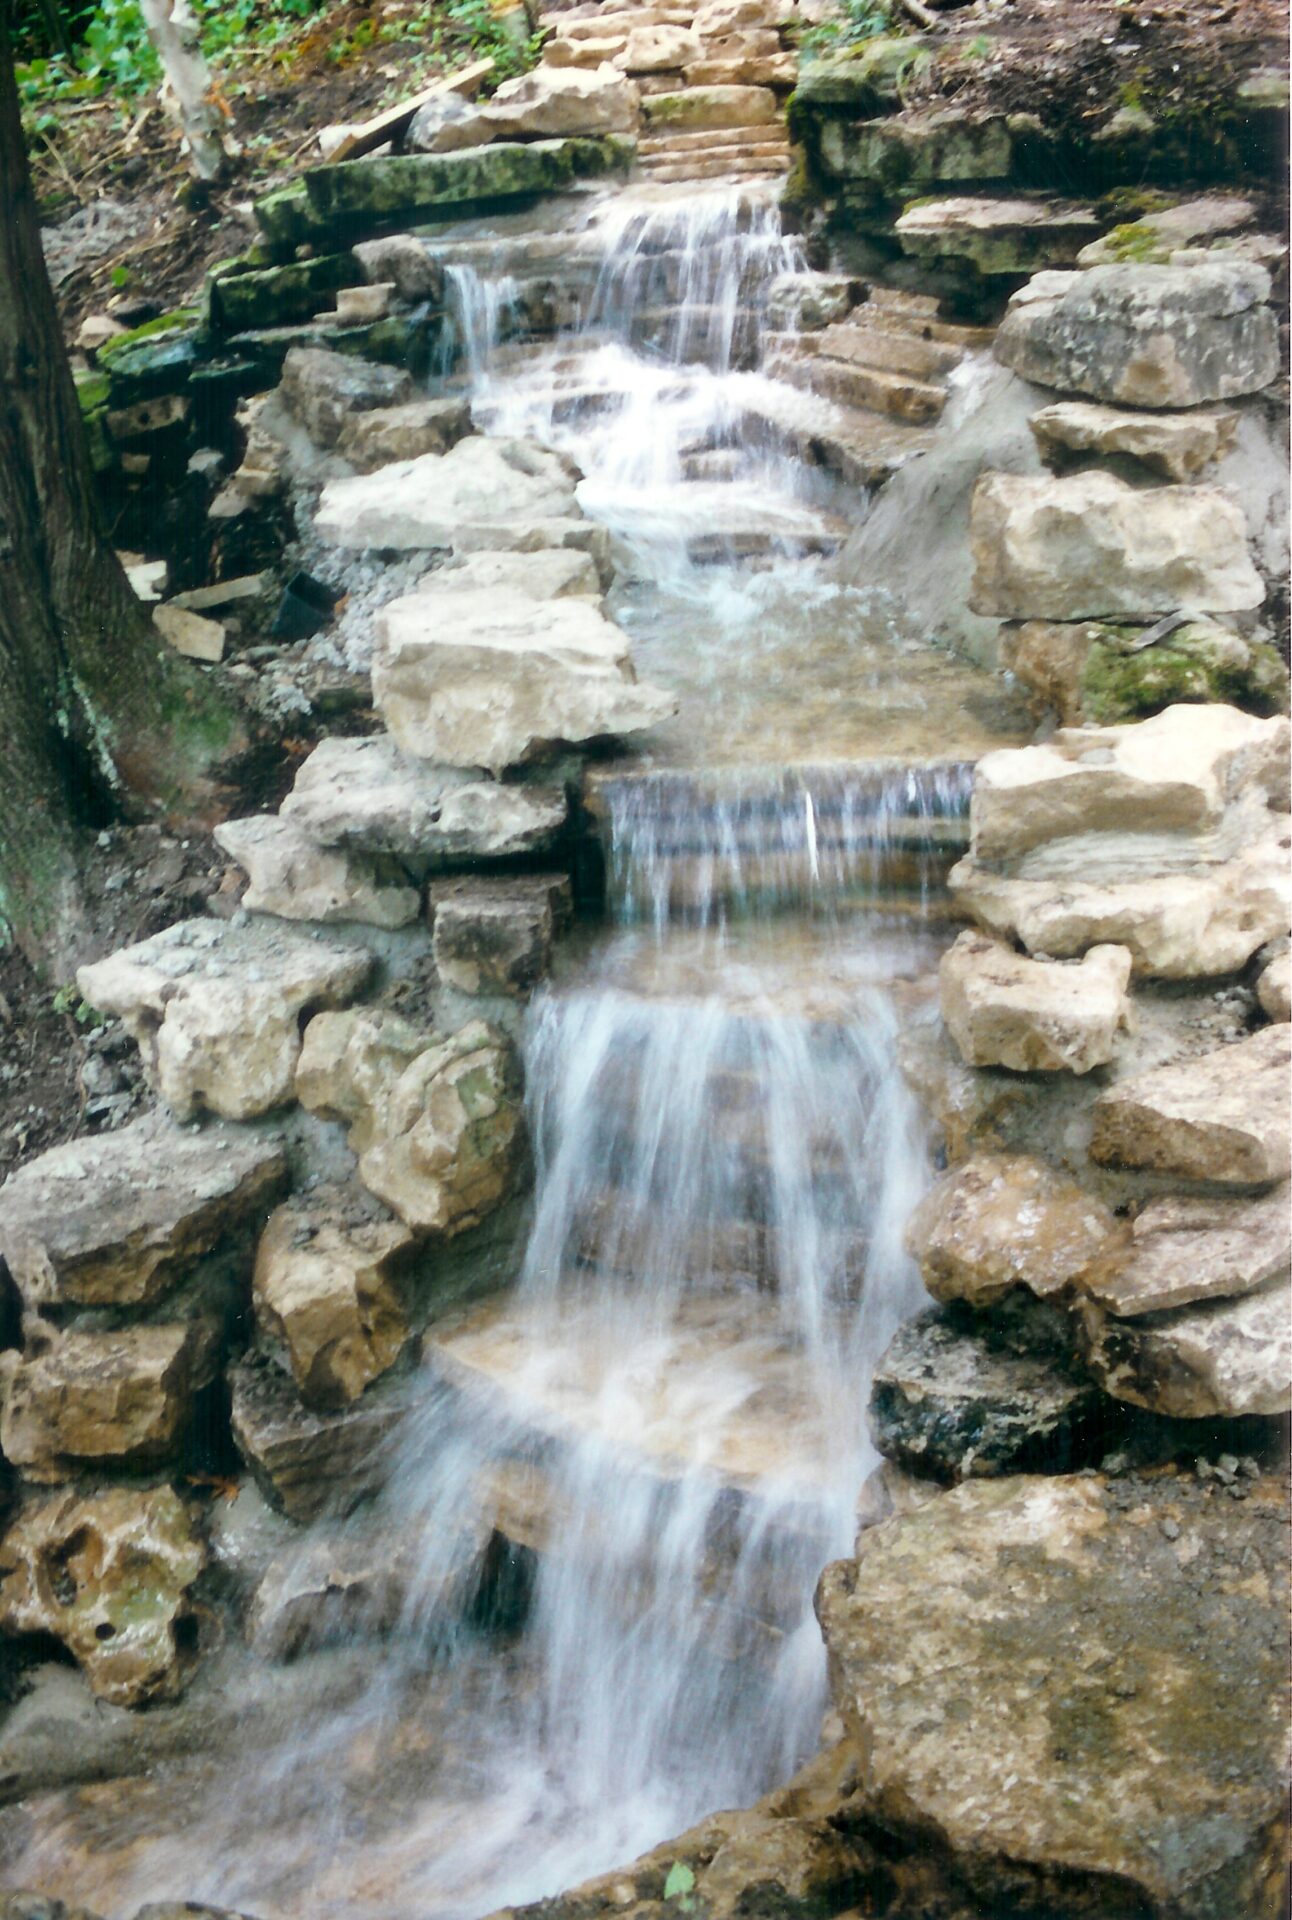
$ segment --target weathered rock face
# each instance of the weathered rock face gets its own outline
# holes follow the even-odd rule
[[[433,883],[428,906],[433,920],[433,952],[440,979],[470,995],[497,993],[522,996],[548,972],[554,931],[568,919],[571,909],[569,881],[563,876],[517,876],[496,880],[465,879]]]
[[[947,260],[967,262],[981,276],[1011,276],[1074,264],[1080,250],[1098,231],[1100,222],[1089,205],[1041,195],[1009,198],[978,198],[958,196],[920,201],[896,220],[895,234],[904,252],[932,266]],[[994,148],[996,153],[1009,136],[997,133]],[[982,165],[991,165],[991,153],[984,153]],[[894,123],[905,132],[908,122]]]
[[[419,399],[407,403],[349,415],[343,423],[336,444],[338,453],[362,474],[368,474],[390,463],[410,461],[428,454],[444,455],[471,431],[469,405],[464,399]]]
[[[934,1307],[906,1321],[875,1368],[868,1418],[874,1443],[886,1457],[912,1472],[945,1481],[1035,1471],[1068,1472],[1098,1456],[1100,1393],[1074,1357],[1064,1316],[1020,1296],[1010,1311],[982,1317],[962,1307]]]
[[[1038,410],[1029,423],[1046,460],[1058,454],[1126,455],[1171,481],[1188,483],[1233,447],[1238,415],[1227,409],[1174,413],[1133,412],[1118,407],[1069,401]]]
[[[1091,471],[1060,478],[986,474],[974,488],[970,528],[974,559],[971,605],[975,612],[1009,618],[1071,620],[1164,613],[1243,610],[1260,606],[1265,590],[1248,552],[1246,523],[1239,507],[1221,490],[1196,487],[1137,490],[1110,474]]]
[[[169,1487],[142,1491],[113,1490],[83,1495],[69,1492],[26,1506],[0,1542],[0,1628],[9,1633],[50,1633],[63,1642],[79,1662],[96,1697],[115,1705],[134,1706],[177,1697],[187,1676],[176,1629],[189,1613],[188,1593],[205,1564],[206,1552],[185,1505]]]
[[[281,1342],[301,1397],[312,1409],[333,1410],[349,1405],[399,1357],[410,1335],[402,1289],[391,1265],[413,1241],[408,1229],[356,1194],[337,1189],[311,1192],[280,1207],[270,1220],[258,1247],[253,1284],[253,1299],[258,1329],[267,1340]]]
[[[1244,227],[1255,219],[1257,210],[1253,201],[1241,195],[1216,193],[1169,205],[1116,228],[1084,250],[1079,264],[1084,267],[1123,263],[1127,258],[1169,265],[1173,254],[1199,241]]]
[[[1116,1316],[1137,1316],[1254,1292],[1287,1275],[1292,1265],[1292,1214],[1287,1183],[1259,1196],[1162,1195],[1151,1200],[1135,1215],[1129,1238],[1119,1241],[1081,1277],[1082,1290]]]
[[[828,1567],[817,1594],[837,1707],[865,1758],[851,1812],[943,1872],[964,1905],[931,1897],[921,1911],[1060,1913],[1104,1918],[1149,1912],[1163,1920],[1226,1920],[1238,1913],[1274,1917],[1286,1812],[1279,1763],[1286,1715],[1284,1495],[1274,1480],[1257,1481],[1244,1502],[1215,1499],[1193,1480],[1162,1478],[1112,1483],[1088,1476],[973,1482],[864,1534],[862,1558]]]
[[[935,1299],[988,1307],[1020,1284],[1042,1298],[1060,1295],[1078,1284],[1093,1261],[1108,1248],[1118,1230],[1112,1215],[1099,1201],[1037,1160],[1021,1155],[980,1154],[939,1179],[912,1216],[906,1233],[908,1251],[919,1261],[925,1285]]]
[[[359,242],[352,250],[367,283],[393,285],[400,298],[412,302],[427,299],[439,302],[444,294],[444,266],[427,244],[410,234],[397,234]]]
[[[320,348],[294,347],[288,351],[283,366],[280,391],[287,408],[320,447],[335,447],[347,420],[366,411],[400,406],[414,399],[413,381],[407,372]]]
[[[976,1066],[1003,1066],[1017,1071],[1064,1070],[1082,1074],[1113,1059],[1118,1035],[1130,1022],[1130,1006],[1126,990],[1132,966],[1128,949],[1111,946],[1093,947],[1079,964],[1032,960],[980,934],[962,933],[940,963],[942,1015],[966,1063]]]
[[[543,65],[500,86],[482,113],[492,137],[505,140],[576,134],[633,133],[637,128],[640,95],[636,86],[613,66],[605,65],[590,70],[569,67],[555,70]]]
[[[67,1330],[28,1354],[7,1353],[0,1357],[4,1399],[0,1414],[0,1451],[37,1483],[70,1478],[79,1463],[109,1469],[155,1464],[173,1458],[189,1426],[195,1393],[214,1376],[217,1343],[212,1325],[191,1319],[183,1323],[137,1326],[106,1332]]]
[[[1269,1019],[1275,1022],[1287,1022],[1292,1019],[1292,954],[1286,951],[1271,960],[1261,973],[1257,985],[1259,1003]]]
[[[564,457],[524,441],[471,435],[443,455],[426,454],[353,479],[331,481],[324,487],[315,521],[316,533],[325,543],[348,548],[433,549],[525,549],[579,544],[576,529],[591,534],[575,502],[576,472]]]
[[[327,1512],[344,1514],[378,1491],[386,1478],[404,1407],[399,1397],[378,1386],[342,1411],[326,1412],[305,1408],[290,1377],[265,1361],[250,1356],[229,1369],[232,1433],[236,1445],[267,1501],[295,1521],[308,1522]]]
[[[11,1175],[0,1195],[0,1253],[27,1306],[144,1307],[163,1295],[190,1263],[244,1223],[259,1218],[277,1199],[288,1178],[282,1143],[272,1136],[243,1134],[215,1125],[193,1135],[151,1116],[115,1133],[72,1141],[46,1153]]]
[[[1231,1046],[1131,1078],[1103,1092],[1095,1104],[1091,1157],[1104,1163],[1143,1168],[1224,1186],[1255,1187],[1285,1179],[1292,1163],[1289,1144],[1289,1094],[1292,1089],[1292,1029],[1283,1024],[1268,1027]]]
[[[770,89],[750,86],[720,85],[689,88],[682,92],[648,95],[642,99],[642,113],[648,132],[655,133],[670,131],[700,131],[773,124],[778,116],[776,97]]]
[[[242,902],[247,910],[289,919],[322,922],[358,922],[385,928],[402,927],[418,917],[421,896],[396,869],[383,873],[379,858],[318,846],[291,818],[265,814],[224,823],[215,829],[215,841],[244,868],[250,881]]]
[[[598,177],[628,165],[632,156],[632,143],[615,136],[537,140],[526,144],[506,142],[465,151],[399,155],[365,160],[362,167],[343,162],[310,170],[303,182],[309,228],[340,238],[384,224],[436,217],[445,208],[565,190],[581,177]],[[273,221],[273,212],[264,199],[257,204],[257,218]]]
[[[430,866],[547,851],[565,825],[568,803],[558,786],[502,785],[478,770],[431,765],[403,753],[389,734],[357,738],[336,736],[323,740],[303,764],[280,812],[320,845],[394,854]]]
[[[584,598],[570,596],[544,602],[500,587],[459,590],[452,595],[451,622],[435,595],[415,595],[387,604],[378,615],[379,646],[373,664],[374,701],[403,750],[440,764],[489,768],[497,773],[550,752],[554,747],[639,731],[667,717],[677,706],[671,695],[634,682],[625,635]]]
[[[1285,1273],[1275,1284],[1237,1299],[1219,1299],[1132,1319],[1111,1316],[1092,1303],[1083,1310],[1088,1365],[1109,1395],[1164,1415],[1196,1420],[1292,1412],[1292,1324]]]
[[[403,144],[405,151],[416,153],[451,153],[485,145],[494,137],[494,131],[487,117],[478,107],[457,95],[444,93],[418,110],[406,132]]]
[[[1035,695],[1038,709],[1052,711],[1064,727],[1093,723],[1103,725],[1139,721],[1178,703],[1229,704],[1262,717],[1288,711],[1288,671],[1271,644],[1236,633],[1219,622],[1201,617],[1189,620],[1153,644],[1144,647],[1145,628],[1099,622],[1059,623],[1032,621],[1002,630],[1001,661]]]
[[[513,1192],[525,1162],[525,1135],[519,1100],[519,1066],[511,1043],[482,1021],[472,1021],[448,1038],[420,1033],[395,1015],[377,1012],[339,1019],[323,1015],[308,1026],[295,1088],[305,1107],[350,1122],[349,1144],[359,1157],[359,1179],[412,1229],[449,1236],[477,1224]]]
[[[1260,390],[1277,376],[1277,321],[1269,306],[1270,279],[1258,264],[1218,257],[1215,262],[1184,267],[1128,264],[1096,267],[1084,272],[1039,274],[1013,297],[993,348],[998,359],[1031,382],[1133,407],[1184,408]]]
[[[684,27],[675,25],[638,26],[628,33],[622,50],[615,55],[613,64],[624,72],[634,75],[676,72],[701,58],[704,44],[696,34]]]
[[[119,1016],[139,1044],[149,1079],[178,1118],[188,1119],[204,1108],[229,1119],[248,1119],[288,1101],[300,1047],[299,1018],[306,1009],[343,1005],[361,988],[371,969],[371,957],[365,950],[326,944],[262,920],[243,925],[199,919],[177,923],[162,933],[79,970],[78,987],[90,1005]]]

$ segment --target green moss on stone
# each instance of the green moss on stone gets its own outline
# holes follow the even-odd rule
[[[304,187],[313,216],[335,236],[343,230],[347,238],[392,221],[412,219],[439,209],[459,208],[565,190],[578,178],[598,176],[625,168],[635,150],[632,143],[618,138],[574,138],[527,143],[505,143],[446,154],[409,154],[316,168],[305,176]]]
[[[1208,622],[1180,628],[1165,641],[1139,652],[1129,652],[1117,629],[1106,628],[1090,647],[1081,676],[1082,711],[1090,722],[1109,724],[1148,717],[1175,703],[1224,703],[1264,716],[1289,710],[1289,675],[1273,646],[1237,635]]]
[[[347,251],[269,268],[235,273],[219,278],[211,288],[210,307],[212,327],[225,334],[291,323],[317,314],[339,290],[356,285],[363,276],[353,253]]]

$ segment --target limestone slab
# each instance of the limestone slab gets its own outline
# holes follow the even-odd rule
[[[965,1061],[972,1066],[1001,1066],[1018,1071],[1069,1071],[1082,1074],[1113,1059],[1119,1035],[1131,1021],[1127,988],[1133,959],[1128,949],[1112,946],[1093,946],[1078,964],[1033,960],[977,933],[962,933],[943,958],[939,970],[942,1016]]]
[[[1020,1285],[1042,1298],[1061,1295],[1072,1289],[1119,1232],[1112,1214],[1093,1196],[1030,1155],[978,1154],[943,1176],[924,1198],[908,1222],[905,1244],[920,1264],[925,1285],[934,1298],[944,1302],[965,1301],[977,1307],[990,1306]]]
[[[461,398],[414,400],[403,404],[351,414],[344,420],[336,443],[338,453],[363,475],[393,463],[415,459],[427,454],[444,454],[470,432],[469,404]]]
[[[1070,265],[1101,224],[1090,205],[1048,197],[977,198],[963,195],[919,201],[896,219],[895,232],[903,251],[931,264],[944,258],[964,259],[982,276],[1014,275]]]
[[[433,952],[438,973],[443,981],[469,995],[498,993],[520,996],[527,994],[548,972],[554,933],[571,912],[570,885],[565,875],[519,875],[495,880],[471,878],[433,883],[428,903],[433,929]]]
[[[280,391],[288,409],[321,448],[335,447],[346,422],[357,413],[403,405],[414,400],[414,383],[407,372],[322,348],[292,347],[283,362]]]
[[[0,1193],[0,1255],[28,1307],[51,1305],[132,1307],[147,1305],[164,1294],[189,1265],[225,1237],[268,1210],[287,1182],[286,1156],[279,1138],[211,1124],[199,1133],[178,1129],[156,1114],[113,1133],[71,1141],[38,1157],[11,1175]]]
[[[1117,1318],[1091,1303],[1084,1312],[1088,1364],[1107,1394],[1164,1416],[1203,1420],[1282,1415],[1292,1411],[1292,1304],[1285,1275],[1271,1286],[1235,1299],[1218,1299],[1133,1319]]]
[[[1045,459],[1057,451],[1102,455],[1119,454],[1128,456],[1179,484],[1191,481],[1233,447],[1239,417],[1230,409],[1195,410],[1183,413],[1151,413],[1086,402],[1067,401],[1041,409],[1028,422]]]
[[[1130,1078],[1102,1093],[1095,1104],[1091,1155],[1102,1163],[1143,1168],[1219,1185],[1253,1187],[1283,1180],[1290,1170],[1289,1097],[1292,1092],[1292,1028],[1282,1024],[1265,1028],[1235,1044]]]
[[[405,925],[419,917],[420,895],[397,870],[383,873],[380,857],[319,846],[291,816],[262,814],[224,823],[214,830],[215,842],[247,871],[249,884],[242,903],[247,911],[318,923],[357,922],[389,929]]]
[[[396,1438],[405,1410],[403,1401],[382,1382],[347,1408],[329,1412],[305,1407],[290,1376],[268,1361],[253,1354],[231,1367],[228,1376],[231,1398],[231,1428],[235,1444],[268,1502],[295,1521],[310,1522],[327,1513],[345,1514],[378,1491],[389,1474]]]
[[[616,66],[551,68],[546,63],[500,85],[481,113],[494,139],[508,140],[571,135],[634,134],[638,123],[639,95],[637,87]],[[657,34],[671,29],[651,29]]]
[[[769,88],[724,85],[648,95],[642,100],[642,112],[648,130],[652,133],[671,131],[696,131],[773,124],[779,118],[776,97]]]
[[[344,1005],[361,989],[372,968],[368,951],[310,938],[265,919],[242,924],[196,919],[177,923],[158,935],[78,970],[78,988],[90,1005],[120,1017],[139,1044],[148,1078],[177,1117],[185,1120],[206,1109],[229,1119],[247,1119],[287,1102],[300,1046],[300,1016],[311,1008]]]
[[[396,462],[369,474],[326,483],[315,518],[315,532],[326,544],[359,549],[471,549],[566,544],[563,539],[551,540],[547,529],[581,518],[574,495],[579,474],[564,457],[523,440],[465,437],[443,455],[429,453],[412,460]]]
[[[1162,1195],[1149,1201],[1134,1218],[1128,1236],[1082,1275],[1081,1288],[1110,1312],[1122,1317],[1153,1314],[1218,1298],[1234,1298],[1259,1290],[1292,1271],[1292,1197],[1286,1182],[1259,1196]]]

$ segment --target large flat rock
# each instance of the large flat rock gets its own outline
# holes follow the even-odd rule
[[[1289,1172],[1289,1095],[1292,1090],[1292,1028],[1282,1024],[1268,1027],[1232,1045],[1132,1077],[1105,1091],[1095,1103],[1091,1156],[1101,1163],[1147,1169],[1222,1186],[1259,1187],[1285,1179]]]
[[[269,919],[236,923],[195,919],[175,924],[159,934],[78,970],[78,987],[89,1004],[120,1017],[139,1044],[148,1077],[177,1118],[188,1119],[205,1109],[229,1119],[248,1119],[289,1101],[300,1044],[301,1015],[311,1009],[342,1006],[354,997],[370,975],[373,956],[366,950],[304,935]]]
[[[315,518],[315,532],[324,543],[347,548],[392,550],[558,548],[571,543],[572,527],[589,539],[596,529],[584,522],[574,496],[579,473],[565,457],[526,441],[470,435],[443,454],[430,453],[351,478],[330,481],[324,486]]]
[[[27,1306],[135,1307],[147,1305],[165,1293],[191,1263],[245,1223],[266,1213],[287,1182],[286,1157],[277,1137],[212,1125],[198,1133],[173,1127],[162,1115],[151,1115],[118,1132],[71,1142],[53,1149],[11,1175],[0,1195],[0,1253]]]
[[[328,224],[332,232],[349,236],[395,220],[442,216],[443,210],[474,202],[485,202],[566,190],[579,177],[597,177],[626,165],[632,157],[632,144],[612,138],[539,139],[526,144],[506,142],[465,151],[433,154],[407,154],[317,167],[304,176],[305,191],[314,221]]]
[[[1078,964],[1034,960],[978,933],[962,933],[942,959],[939,970],[942,1016],[967,1065],[1002,1066],[1016,1071],[1063,1070],[1083,1074],[1113,1059],[1119,1034],[1131,1023],[1127,989],[1133,958],[1127,949],[1113,946],[1092,947]]]
[[[241,902],[247,911],[270,914],[281,918],[324,923],[363,923],[389,929],[409,924],[420,913],[420,893],[408,883],[408,875],[377,857],[319,845],[289,816],[262,814],[223,823],[215,829],[215,840],[248,874],[248,886]]]
[[[1131,617],[1177,611],[1196,613],[1250,609],[1260,606],[1266,591],[1249,553],[1246,522],[1240,506],[1221,489],[1183,486],[1140,490],[1106,472],[1090,471],[1063,477],[987,473],[977,483],[971,501],[970,536],[975,564],[969,604],[976,613],[1007,618],[1073,620],[1095,617]]]
[[[1233,446],[1239,416],[1229,408],[1175,413],[1152,413],[1087,402],[1066,401],[1039,410],[1028,422],[1044,458],[1051,460],[1056,454],[1123,455],[1178,483],[1190,481]]]
[[[1082,1290],[1118,1317],[1154,1314],[1215,1299],[1239,1297],[1260,1290],[1292,1271],[1292,1211],[1286,1182],[1261,1195],[1161,1194],[1142,1207],[1131,1224],[1130,1235],[1082,1276]]]
[[[1292,1305],[1285,1268],[1278,1278],[1259,1291],[1234,1299],[1216,1299],[1132,1319],[1113,1317],[1091,1302],[1083,1311],[1088,1364],[1105,1391],[1113,1397],[1173,1418],[1205,1420],[1284,1415],[1292,1410]]]
[[[1115,1482],[1088,1476],[976,1481],[866,1532],[862,1557],[827,1568],[817,1594],[837,1707],[865,1759],[851,1810],[975,1893],[970,1906],[929,1904],[922,1911],[1063,1913],[1101,1920],[1151,1914],[1155,1920],[1275,1920],[1287,1808],[1281,1761],[1286,1721],[1286,1510],[1278,1482],[1256,1481],[1245,1501],[1229,1501],[1187,1477]]]
[[[390,734],[361,737],[333,737],[322,741],[302,765],[280,812],[318,844],[398,855],[428,866],[461,864],[547,851],[566,823],[568,801],[558,785],[503,785],[480,769],[432,765],[403,752]]]
[[[995,341],[996,358],[1032,382],[1132,407],[1166,408],[1187,407],[1258,391],[1278,376],[1278,321],[1269,306],[1270,277],[1261,266],[1236,258],[1219,258],[1187,266],[1123,264],[1096,267],[1083,272],[1038,274],[1013,297]]]

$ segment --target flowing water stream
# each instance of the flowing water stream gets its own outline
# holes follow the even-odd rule
[[[819,558],[857,502],[843,500],[812,470],[741,435],[740,393],[752,370],[761,288],[802,264],[765,194],[624,194],[600,206],[576,324],[545,344],[516,349],[517,282],[451,262],[467,376],[484,426],[567,449],[582,466],[584,508],[612,529],[620,571],[613,609],[632,633],[640,671],[685,690],[684,715],[639,761],[606,770],[598,788],[609,875],[610,929],[530,1007],[524,1053],[537,1178],[533,1223],[514,1288],[432,1327],[384,1496],[348,1524],[390,1574],[374,1601],[386,1633],[301,1662],[350,1661],[342,1699],[293,1705],[234,1754],[215,1750],[148,1777],[64,1797],[35,1823],[20,1875],[116,1915],[157,1897],[215,1900],[275,1920],[468,1916],[551,1893],[653,1846],[715,1808],[748,1803],[814,1751],[825,1701],[824,1658],[810,1603],[819,1568],[852,1545],[856,1496],[873,1461],[863,1418],[870,1367],[921,1293],[899,1233],[927,1177],[917,1116],[894,1061],[902,985],[933,967],[939,937],[926,912],[963,823],[975,724],[951,703],[946,665],[896,632],[859,589],[830,584]],[[490,1539],[488,1609],[470,1599],[466,1571]]]

